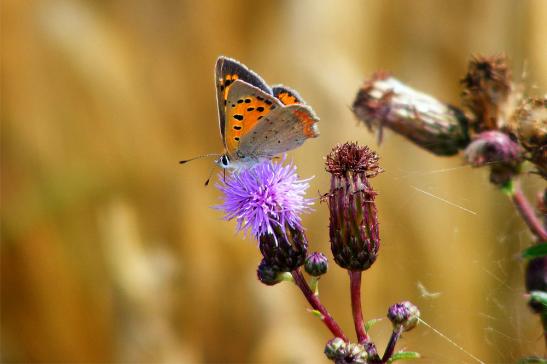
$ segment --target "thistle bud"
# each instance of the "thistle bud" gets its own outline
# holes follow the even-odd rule
[[[511,80],[511,73],[505,56],[501,55],[488,57],[477,55],[470,60],[467,73],[461,82],[464,87],[462,94],[462,98],[465,105],[472,111],[475,116],[475,129],[479,131],[498,129],[505,126],[509,118],[508,117],[513,110],[513,103],[511,99],[511,92],[513,88]]]
[[[525,277],[525,281],[526,289],[528,293],[535,291],[547,292],[547,256],[541,256],[543,257],[532,258],[528,263],[526,267]],[[532,300],[529,303],[533,311],[539,314],[545,312],[545,308],[542,304]]]
[[[327,358],[333,361],[337,364],[367,364],[368,354],[365,347],[363,345],[354,343],[346,343],[343,339],[339,338],[334,338],[327,343],[324,351]]]
[[[303,265],[306,257],[308,243],[303,230],[298,226],[294,227],[287,223],[284,228],[278,225],[272,225],[273,233],[268,233],[259,237],[259,247],[265,261],[269,265],[274,267],[280,272],[290,272]]]
[[[336,362],[341,364],[343,363],[346,364],[366,364],[367,362],[368,356],[367,352],[362,344],[350,343],[347,347],[347,353],[346,358],[342,361]]]
[[[265,259],[262,259],[257,269],[257,277],[263,284],[272,286],[283,281],[280,277],[280,273],[275,267],[268,264]]]
[[[331,185],[330,192],[324,197],[328,202],[330,213],[329,233],[331,244],[331,249],[336,263],[343,268],[353,271],[362,271],[367,269],[375,262],[378,252],[380,243],[379,230],[375,200],[376,194],[369,183],[368,178],[373,177],[382,171],[378,164],[378,155],[367,147],[362,147],[354,143],[345,143],[334,148],[327,157],[326,164],[326,169],[331,175]]]
[[[314,252],[307,257],[305,261],[304,267],[306,272],[312,276],[318,277],[326,273],[328,268],[328,262],[327,257],[323,254],[319,252]]]
[[[409,331],[414,328],[418,324],[420,315],[420,311],[415,305],[408,301],[403,301],[403,302],[392,305],[388,310],[387,316],[394,326],[394,330],[398,330],[401,326],[404,331]]]
[[[353,112],[371,130],[376,126],[379,130],[379,140],[382,136],[382,130],[384,126],[403,136],[423,148],[437,155],[447,156],[457,154],[459,150],[463,149],[469,140],[467,133],[467,120],[462,111],[452,106],[446,104],[428,95],[413,89],[387,74],[379,72],[375,74],[371,80],[366,81],[359,91],[353,104]]]
[[[382,360],[381,359],[377,351],[376,345],[371,341],[367,341],[362,344],[367,354],[369,361],[372,363],[380,362]]]
[[[342,338],[337,337],[328,341],[325,347],[324,352],[328,359],[333,360],[341,359],[346,356],[346,352],[347,344]]]
[[[466,160],[474,167],[479,167],[489,165],[491,169],[490,181],[499,186],[503,185],[509,181],[512,177],[519,173],[519,168],[522,161],[522,148],[506,134],[499,131],[492,130],[483,132],[477,135],[474,139],[468,146],[465,151]]]

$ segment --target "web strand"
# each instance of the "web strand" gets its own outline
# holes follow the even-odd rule
[[[482,364],[486,364],[484,362],[466,350],[444,334],[430,325],[422,319],[418,318],[421,323],[422,323],[429,328],[438,335],[447,341],[461,351],[473,359],[477,362]]]

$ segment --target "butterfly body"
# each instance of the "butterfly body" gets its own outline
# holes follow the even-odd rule
[[[225,149],[225,153],[215,162],[219,167],[236,169],[247,168],[264,160],[270,159],[280,154],[296,148],[303,144],[307,139],[319,136],[316,124],[319,120],[310,107],[306,105],[296,92],[284,86],[279,85],[271,88],[255,73],[235,60],[225,57],[220,57],[217,61],[215,75],[219,120],[219,126]]]

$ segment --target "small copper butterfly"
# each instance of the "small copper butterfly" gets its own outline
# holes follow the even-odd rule
[[[238,169],[247,167],[298,147],[308,139],[318,137],[319,132],[316,124],[319,120],[311,108],[302,99],[296,91],[281,85],[269,87],[261,77],[236,60],[222,56],[216,61],[215,76],[220,132],[224,145],[225,151],[216,162],[219,167]]]

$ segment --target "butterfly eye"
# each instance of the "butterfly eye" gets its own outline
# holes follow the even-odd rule
[[[221,158],[221,162],[223,166],[228,166],[229,164],[229,160],[227,156],[225,155],[224,154]]]

